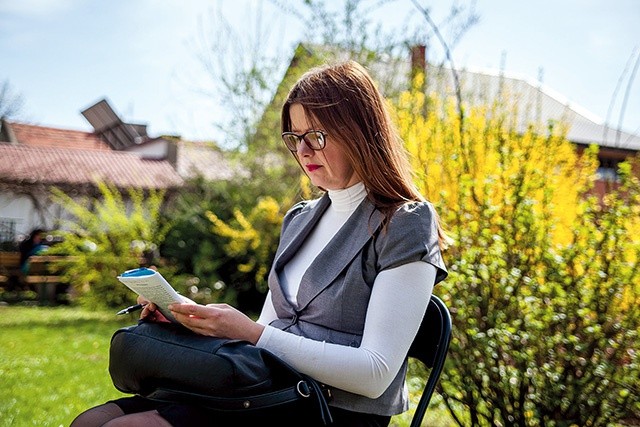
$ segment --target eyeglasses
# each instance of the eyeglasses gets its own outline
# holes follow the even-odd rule
[[[286,132],[282,133],[282,139],[288,149],[292,152],[296,152],[300,143],[304,141],[309,148],[315,151],[324,149],[327,135],[325,132],[318,130],[311,130],[299,135],[292,132]]]

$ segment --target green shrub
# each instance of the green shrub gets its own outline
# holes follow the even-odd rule
[[[452,104],[426,98],[418,91],[404,94],[398,102],[397,116],[401,132],[418,170],[418,184],[435,204],[454,242],[444,253],[451,275],[435,290],[451,308],[455,331],[440,386],[446,405],[459,426],[606,426],[637,413],[640,390],[639,330],[640,326],[640,244],[638,183],[627,164],[621,170],[621,186],[602,200],[589,196],[595,170],[596,151],[593,147],[580,155],[565,137],[561,125],[533,126],[519,133],[508,125],[515,112],[502,110],[502,106],[469,109],[462,121]]]
[[[54,200],[66,210],[70,218],[61,223],[60,231],[63,241],[50,249],[50,253],[69,255],[69,260],[58,263],[56,267],[63,273],[64,280],[72,286],[77,299],[90,307],[119,307],[135,302],[136,295],[117,280],[116,276],[129,269],[136,268],[148,261],[150,255],[156,254],[166,232],[166,226],[160,222],[160,210],[163,204],[165,192],[159,191],[128,190],[128,199],[124,198],[120,191],[105,184],[99,184],[100,197],[92,198],[74,199],[59,190],[54,190]],[[158,265],[159,270],[170,278],[170,270]]]

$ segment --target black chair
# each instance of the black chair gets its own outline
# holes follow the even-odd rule
[[[419,360],[430,370],[418,404],[413,415],[410,427],[420,427],[444,366],[450,343],[452,330],[452,321],[448,308],[441,299],[433,294],[418,332],[408,353],[409,357]]]

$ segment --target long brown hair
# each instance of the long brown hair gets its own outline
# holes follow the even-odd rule
[[[385,101],[366,69],[355,61],[347,61],[331,65],[327,64],[307,71],[291,89],[283,106],[281,116],[283,132],[291,131],[290,108],[293,104],[301,104],[309,120],[318,122],[331,141],[340,144],[355,171],[361,178],[367,190],[367,197],[388,219],[398,207],[407,202],[425,200],[414,184],[412,171],[407,152],[396,128],[390,117]],[[440,240],[443,245],[446,238],[439,225]]]

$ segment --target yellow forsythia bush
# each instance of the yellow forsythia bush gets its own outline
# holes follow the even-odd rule
[[[596,148],[587,149],[581,156],[565,137],[561,124],[533,124],[523,131],[512,128],[510,117],[514,110],[508,103],[474,107],[463,106],[462,119],[455,103],[411,89],[393,102],[394,115],[417,172],[416,181],[423,193],[434,203],[453,242],[444,254],[451,275],[433,291],[444,299],[451,310],[455,329],[446,366],[439,386],[443,401],[456,423],[462,426],[604,426],[639,413],[640,375],[640,280],[639,185],[628,164],[620,169],[620,187],[601,199],[590,195],[596,167]]]

